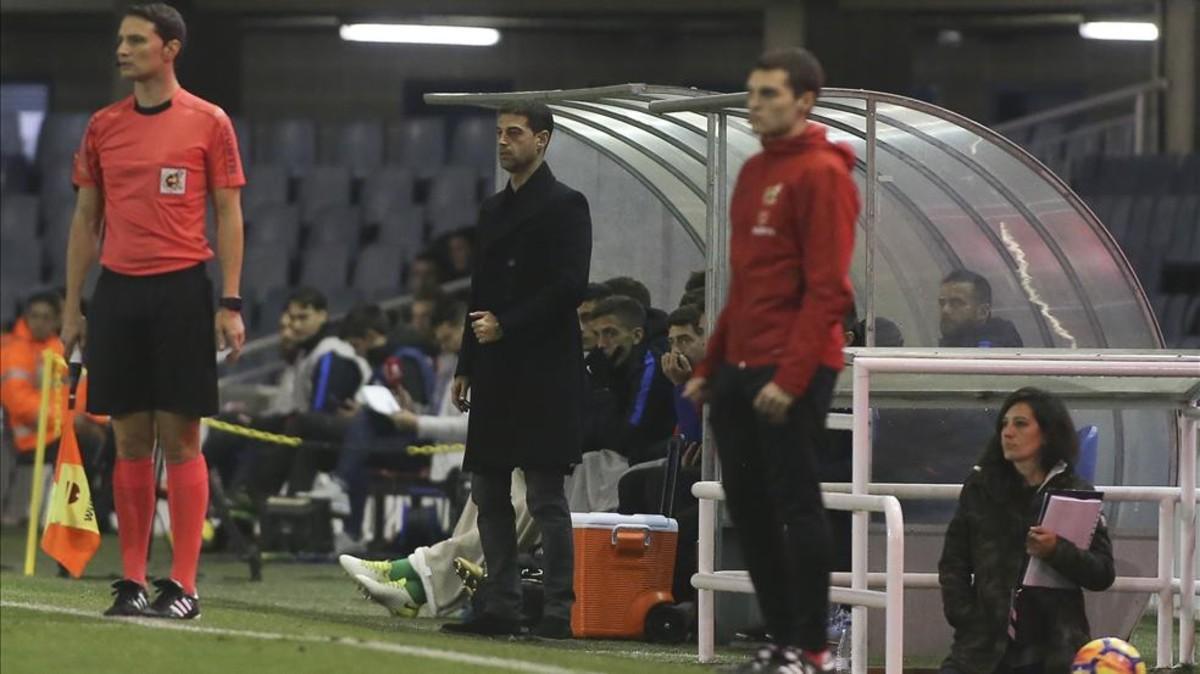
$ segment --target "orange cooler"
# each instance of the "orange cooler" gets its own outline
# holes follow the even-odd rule
[[[678,535],[678,521],[659,515],[622,515],[611,513],[571,513],[574,532],[574,588],[576,596],[571,619],[573,632],[576,637],[639,638],[644,635],[646,616],[655,605],[674,602],[671,591]]]

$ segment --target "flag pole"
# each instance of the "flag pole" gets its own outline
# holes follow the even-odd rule
[[[42,352],[41,395],[37,429],[36,444],[29,513],[24,571],[25,576],[34,576],[36,559],[37,539],[43,493],[43,474],[53,377],[57,368],[57,355],[48,349]]]

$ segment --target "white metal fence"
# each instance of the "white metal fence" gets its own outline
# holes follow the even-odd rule
[[[851,484],[823,484],[827,507],[854,511],[852,533],[852,572],[833,574],[832,600],[852,605],[851,666],[853,674],[866,674],[867,607],[883,607],[886,612],[885,672],[898,674],[903,670],[903,587],[938,587],[936,574],[903,572],[903,520],[897,498],[956,499],[962,485],[870,483],[870,390],[872,373],[1030,375],[1067,378],[1130,377],[1168,378],[1180,381],[1179,395],[1160,400],[1163,407],[1178,411],[1178,485],[1173,487],[1121,486],[1100,488],[1110,501],[1158,501],[1159,509],[1157,576],[1151,577],[1118,577],[1111,590],[1158,593],[1157,666],[1171,665],[1172,619],[1176,594],[1180,595],[1179,662],[1194,663],[1197,582],[1196,578],[1197,502],[1200,495],[1196,488],[1197,428],[1200,423],[1197,394],[1200,390],[1200,355],[1153,352],[1087,353],[1062,351],[1050,354],[983,352],[976,358],[930,353],[890,356],[880,349],[853,350],[853,404],[852,409],[853,463]],[[716,502],[724,497],[718,482],[700,482],[692,490],[700,500],[698,573],[692,579],[698,591],[699,659],[707,663],[715,657],[713,591],[753,591],[744,572],[715,570]],[[887,527],[887,563],[885,573],[869,574],[867,568],[868,511],[884,511]],[[830,427],[845,427],[844,415],[831,415]],[[883,593],[868,590],[883,585]],[[846,491],[859,498],[847,499]]]

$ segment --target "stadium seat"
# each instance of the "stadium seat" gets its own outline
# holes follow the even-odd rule
[[[279,324],[279,319],[287,305],[287,299],[294,289],[285,284],[270,288],[264,288],[262,293],[257,296],[256,325],[257,334],[263,335],[277,333]]]
[[[396,120],[390,123],[387,128],[387,160],[389,164],[411,168],[419,178],[428,178],[445,164],[446,152],[446,131],[445,120],[439,116]]]
[[[53,113],[46,116],[41,127],[37,148],[37,163],[40,169],[44,170],[55,165],[65,163],[69,165],[83,138],[90,117],[89,113]]]
[[[1187,321],[1190,296],[1181,294],[1170,295],[1163,313],[1159,318],[1160,326],[1165,342],[1169,348],[1175,347],[1181,343],[1187,332]]]
[[[400,281],[404,255],[399,247],[376,243],[362,249],[357,256],[353,272],[353,286],[369,297],[376,297],[400,294]]]
[[[258,209],[267,206],[272,206],[287,203],[288,199],[288,178],[286,170],[282,167],[277,165],[264,163],[258,163],[247,169],[247,184],[242,193],[242,205],[246,220],[252,220]]]
[[[18,155],[0,158],[0,194],[21,193],[29,191],[31,183],[31,173],[30,168],[24,157]]]
[[[18,112],[4,107],[0,112],[0,158],[20,157],[23,153],[23,144],[21,139]]]
[[[18,194],[9,194],[4,197],[0,206],[0,235],[7,239],[33,239],[38,237],[39,224],[38,215],[38,198],[32,195]]]
[[[309,234],[306,246],[311,249],[315,245],[322,245],[330,243],[344,243],[353,247],[357,246],[360,234],[362,217],[360,208],[352,206],[329,206],[316,213],[309,224],[308,230]]]
[[[450,148],[449,163],[452,165],[470,167],[480,176],[493,176],[497,162],[495,118],[490,116],[473,116],[460,120],[454,129]]]
[[[343,315],[355,306],[363,302],[365,296],[359,289],[342,285],[328,288],[322,288],[328,302],[328,311],[331,317],[337,317]]]
[[[45,165],[41,169],[39,188],[39,193],[44,202],[55,200],[67,200],[74,201],[75,187],[73,181],[73,164],[69,158]]]
[[[423,208],[416,206],[411,206],[401,209],[392,209],[385,213],[383,218],[379,223],[379,234],[377,242],[401,247],[409,251],[415,251],[421,247],[425,239],[425,214]]]
[[[1169,253],[1170,240],[1175,236],[1175,228],[1179,210],[1182,205],[1180,198],[1172,195],[1167,195],[1158,198],[1153,221],[1145,236],[1142,255],[1145,268],[1144,287],[1147,292],[1154,292],[1160,289],[1164,259]]]
[[[414,174],[410,170],[393,166],[387,166],[367,176],[364,180],[361,198],[366,223],[372,225],[380,225],[392,210],[412,208],[413,203]]]
[[[1135,197],[1127,229],[1120,235],[1120,243],[1144,287],[1150,290],[1156,288],[1157,280],[1148,276],[1149,268],[1146,245],[1150,232],[1156,224],[1158,198],[1149,194]]]
[[[1078,431],[1079,443],[1079,458],[1076,468],[1076,473],[1089,483],[1095,484],[1099,442],[1099,429],[1093,425],[1082,426]]]
[[[300,279],[301,284],[313,287],[324,292],[330,288],[339,288],[345,286],[347,281],[347,270],[350,246],[346,245],[330,242],[322,246],[311,248],[304,254],[302,264]]]
[[[435,237],[458,228],[475,224],[478,216],[478,177],[471,169],[463,167],[446,167],[435,176],[432,180],[426,205],[427,216],[431,227],[430,236]]]
[[[279,164],[292,177],[300,175],[316,163],[316,127],[314,121],[306,119],[288,119],[258,124],[254,142],[256,154],[255,160]]]
[[[1200,153],[1191,153],[1180,158],[1177,172],[1172,187],[1172,193],[1183,195],[1200,195]]]
[[[246,171],[252,162],[254,145],[253,140],[253,127],[251,122],[245,118],[240,116],[231,118],[238,144],[240,158],[242,161],[244,171]]]
[[[243,262],[242,293],[244,297],[261,301],[271,289],[288,286],[289,278],[289,257],[281,252],[277,246],[272,244],[251,244],[246,249]]]
[[[355,178],[366,178],[378,170],[383,163],[384,145],[384,133],[382,121],[376,120],[360,120],[338,124],[321,126],[320,159],[322,163],[333,164],[347,167]]]
[[[247,225],[247,241],[258,244],[267,244],[279,247],[289,254],[294,251],[299,239],[300,225],[299,210],[296,205],[274,204],[261,208]]]
[[[23,294],[41,283],[42,269],[42,242],[36,238],[16,238],[2,237],[0,241],[0,282]]]
[[[312,222],[312,218],[320,211],[327,208],[348,206],[351,201],[351,174],[348,168],[341,166],[327,166],[312,167],[300,179],[298,196],[301,209],[301,219],[305,222]]]
[[[8,283],[0,283],[0,324],[7,325],[16,317],[16,306],[20,298],[16,286]]]
[[[48,201],[41,199],[42,221],[44,225],[42,238],[47,246],[65,248],[69,234],[75,208],[75,200],[71,198]]]
[[[451,232],[475,226],[478,220],[478,211],[477,207],[468,208],[464,206],[445,207],[431,212],[429,218],[429,239],[435,240]]]

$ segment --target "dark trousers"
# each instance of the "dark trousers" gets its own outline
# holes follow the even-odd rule
[[[784,424],[772,424],[753,410],[753,399],[774,374],[774,368],[741,369],[726,365],[719,370],[713,382],[711,420],[722,470],[722,481],[731,517],[738,530],[744,556],[768,629],[777,643],[812,650],[825,649],[832,540],[821,497],[815,457],[821,454],[827,439],[825,421],[837,372],[824,367],[818,368],[805,394],[795,400]]]
[[[507,620],[520,620],[521,597],[515,519],[511,498],[511,471],[474,473],[472,477],[472,497],[478,509],[478,528],[488,573],[488,581],[484,598],[485,613]],[[524,471],[527,488],[526,504],[533,519],[540,531],[544,557],[544,602],[543,616],[569,621],[574,598],[573,583],[573,531],[564,488],[564,473],[560,470],[528,470]]]
[[[345,433],[344,445],[337,458],[335,474],[345,487],[348,494],[350,514],[343,522],[345,532],[356,540],[361,538],[363,521],[370,484],[369,468],[372,458],[394,470],[416,470],[430,464],[429,457],[409,457],[404,450],[417,439],[412,434],[398,431],[391,420],[367,409],[363,409],[350,421]]]

